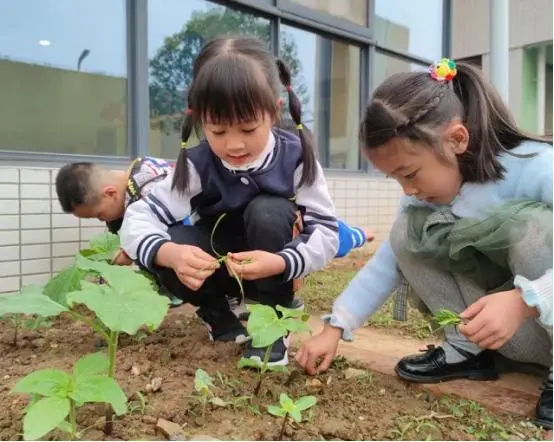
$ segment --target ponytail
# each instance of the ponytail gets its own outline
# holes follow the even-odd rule
[[[302,151],[303,170],[299,186],[305,185],[312,185],[316,177],[316,169],[315,144],[312,135],[308,129],[304,127],[301,121],[302,110],[301,109],[301,103],[291,87],[291,74],[287,65],[281,60],[277,58],[276,62],[281,83],[286,89],[288,93],[289,109],[290,114],[298,130],[298,134],[301,143]]]
[[[194,127],[194,119],[192,114],[192,110],[189,106],[185,112],[185,118],[181,130],[181,148],[176,163],[176,165],[172,183],[172,190],[176,189],[181,194],[185,193],[189,187],[189,173],[187,149],[187,143]]]
[[[500,162],[498,157],[501,152],[509,152],[523,141],[528,140],[552,143],[552,140],[531,135],[519,129],[509,109],[493,85],[489,83],[480,70],[467,63],[458,63],[456,76],[452,80],[453,89],[464,109],[463,122],[470,134],[467,152],[459,157],[461,172],[468,181],[479,182],[495,181],[504,177],[505,169]]]

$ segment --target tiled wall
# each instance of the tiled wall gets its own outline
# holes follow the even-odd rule
[[[81,220],[63,213],[56,198],[54,183],[57,170],[45,168],[10,168],[0,167],[0,294],[18,290],[22,285],[45,282],[55,273],[73,261],[74,254],[81,248],[85,246],[90,238],[104,230],[103,224],[95,220]],[[377,245],[388,232],[396,210],[400,191],[396,182],[382,178],[369,179],[366,175],[327,172],[327,177],[330,191],[335,203],[338,216],[353,225],[372,228],[377,235]]]

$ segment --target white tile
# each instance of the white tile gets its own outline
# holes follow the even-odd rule
[[[19,227],[19,215],[0,215],[0,230],[7,230],[18,229]]]
[[[38,284],[38,285],[46,283],[51,277],[51,273],[43,273],[45,274],[28,275],[24,275],[22,278],[22,283],[23,285]]]
[[[20,289],[20,280],[19,276],[15,276],[17,277],[6,277],[0,278],[0,293],[7,293],[17,291],[21,290]],[[8,295],[4,295],[2,296],[6,296]]]
[[[21,260],[21,272],[23,275],[32,274],[45,273],[51,271],[51,259],[35,259],[31,260]]]
[[[21,222],[21,229],[33,229],[48,228],[51,226],[50,221],[50,214],[43,215],[38,215],[28,216],[22,217]]]
[[[21,184],[21,198],[28,199],[50,199],[50,185],[46,184]]]
[[[21,244],[35,244],[50,243],[50,230],[46,229],[47,230],[25,230],[21,231]]]
[[[52,214],[52,227],[58,228],[61,227],[79,227],[79,219],[71,214]]]
[[[17,200],[0,200],[0,213],[5,214],[3,215],[19,214],[19,201]]]
[[[51,207],[52,213],[64,213],[64,212],[58,200],[51,199]]]
[[[107,231],[106,227],[88,227],[84,228],[81,228],[81,239],[84,240],[89,240],[95,236],[105,232],[106,231]]]
[[[53,272],[57,272],[66,267],[72,265],[75,261],[73,257],[65,257],[63,258],[54,258],[53,261]]]
[[[52,230],[52,242],[56,243],[57,242],[63,242],[80,241],[80,230],[77,228],[59,228]]]
[[[0,246],[11,245],[15,245],[19,244],[20,232],[18,231],[0,231]]]
[[[28,259],[47,258],[51,258],[51,249],[50,244],[36,244],[31,245],[21,245],[21,259],[24,260]]]
[[[20,259],[20,250],[18,245],[14,246],[0,246],[0,262],[7,261],[15,261]]]
[[[84,218],[80,220],[81,226],[82,227],[106,227],[106,224],[102,222],[95,218]]]
[[[18,199],[19,195],[19,185],[17,184],[0,184],[0,199]]]
[[[0,168],[0,182],[3,183],[18,183],[19,181],[19,170],[14,168]]]
[[[54,243],[52,246],[52,257],[64,257],[69,256],[73,257],[80,249],[79,242],[70,242],[66,243]]]
[[[21,199],[21,214],[49,214],[51,211],[50,201],[45,199],[35,200],[27,200]]]
[[[57,175],[58,175],[59,169],[50,169],[51,171],[51,183],[54,184],[55,184]]]
[[[50,170],[38,169],[33,169],[23,168],[21,170],[21,174],[20,183],[29,183],[33,184],[36,183],[41,183],[50,184]]]
[[[5,262],[0,265],[0,277],[10,276],[15,276],[19,275],[20,269],[20,265],[19,261],[12,261],[8,262]]]

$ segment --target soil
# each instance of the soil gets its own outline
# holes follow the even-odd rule
[[[346,379],[346,362],[338,360],[331,370],[317,377],[317,382],[305,375],[293,360],[289,365],[289,373],[269,373],[259,396],[251,401],[239,398],[251,395],[256,381],[255,372],[237,369],[236,364],[241,354],[241,348],[235,344],[209,342],[205,328],[194,318],[187,316],[180,307],[172,310],[158,331],[138,337],[121,336],[117,359],[117,379],[130,400],[130,412],[115,420],[110,440],[167,440],[166,436],[155,429],[159,417],[180,425],[187,438],[202,434],[226,440],[272,440],[278,437],[283,420],[267,414],[267,405],[278,404],[280,392],[287,392],[293,399],[308,394],[316,395],[318,401],[312,412],[306,413],[308,421],[288,426],[285,438],[289,440],[348,440],[421,439],[427,436],[440,440],[458,440],[471,439],[456,419],[448,419],[449,409],[441,402],[393,378],[368,372],[363,376]],[[0,414],[0,440],[17,440],[21,438],[23,412],[28,400],[27,396],[8,394],[16,381],[33,370],[44,368],[57,368],[69,370],[79,357],[97,350],[98,338],[84,325],[63,317],[56,320],[53,327],[39,333],[22,331],[17,348],[11,345],[13,331],[3,327],[0,333]],[[223,408],[209,405],[203,417],[197,400],[193,396],[195,371],[201,367],[214,378],[215,392],[222,400],[234,402],[233,406]],[[84,405],[77,411],[79,429],[89,428],[83,433],[82,440],[103,440],[103,405]],[[407,419],[428,420],[441,415],[444,419],[435,420],[424,435],[415,432],[419,426],[403,426]],[[161,378],[161,388],[155,392],[146,392],[146,386],[154,378]],[[54,432],[47,437],[64,440],[64,435]],[[145,407],[140,404],[143,396]]]

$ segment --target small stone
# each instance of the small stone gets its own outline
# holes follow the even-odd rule
[[[152,388],[152,383],[151,385],[150,383],[145,386],[145,392],[147,393],[151,393],[153,391]]]
[[[332,376],[329,376],[326,382],[326,385],[330,385],[332,381]]]
[[[32,359],[36,359],[37,357],[37,355],[33,354],[29,357]]]
[[[51,343],[50,346],[53,350],[54,349],[58,348],[58,344],[56,343]]]
[[[160,390],[162,385],[162,379],[161,377],[157,377],[152,379],[151,384],[152,388],[152,392],[156,392]]]
[[[362,416],[360,416],[357,418],[361,421],[364,421],[366,419]]]
[[[5,380],[6,380],[10,379],[10,375],[6,375],[2,378]]]
[[[157,421],[158,423],[158,418],[157,418],[153,416],[145,415],[142,417],[142,421],[147,424],[152,425],[156,425]]]
[[[186,437],[182,430],[181,426],[173,422],[165,420],[160,418],[157,422],[156,427],[165,435],[167,439],[173,441],[182,440],[186,440]]]
[[[140,374],[140,370],[138,366],[134,365],[133,365],[131,369],[131,373],[135,376],[139,376]]]
[[[345,371],[345,377],[347,380],[350,379],[358,377],[363,375],[367,372],[364,370],[353,368],[347,368]]]
[[[203,435],[199,434],[201,435],[196,435],[191,437],[189,440],[192,441],[218,441],[221,440],[212,436],[207,435]]]
[[[323,388],[323,384],[320,380],[313,378],[309,378],[308,380],[307,378],[305,385],[309,392],[316,392],[322,389]]]
[[[385,396],[386,392],[387,391],[383,388],[381,389],[380,389],[378,393],[380,397],[381,396]]]
[[[47,342],[46,339],[42,338],[37,338],[32,341],[32,346],[35,348],[40,348],[45,346]]]

